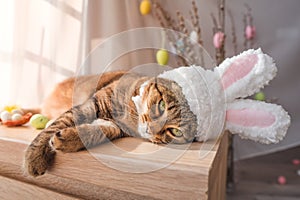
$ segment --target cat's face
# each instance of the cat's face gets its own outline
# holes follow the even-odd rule
[[[140,117],[142,121],[146,126],[146,132],[148,135],[150,140],[156,143],[185,143],[193,141],[197,130],[197,123],[196,116],[192,113],[186,100],[182,92],[180,87],[174,82],[169,80],[158,78],[154,78],[145,86],[142,98],[142,104],[145,109],[144,110]]]

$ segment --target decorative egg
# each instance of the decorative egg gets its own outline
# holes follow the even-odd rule
[[[168,64],[169,56],[168,51],[167,51],[163,49],[159,50],[156,54],[156,59],[158,64],[161,65],[166,65]]]
[[[246,37],[248,40],[252,40],[256,35],[256,28],[253,26],[248,25],[246,28],[245,33]]]
[[[223,45],[225,37],[225,34],[224,33],[219,31],[220,32],[215,33],[214,37],[213,38],[213,43],[216,49],[217,47],[217,49],[221,48],[222,44]]]
[[[151,2],[148,0],[143,0],[140,4],[140,12],[142,15],[146,15],[150,13],[151,9]]]
[[[13,122],[14,121],[17,121],[21,119],[22,119],[22,115],[18,113],[14,113],[16,114],[13,114],[11,118]]]
[[[286,176],[278,176],[277,180],[278,184],[283,185],[285,185],[287,181],[285,177]]]
[[[13,106],[5,106],[4,109],[5,110],[11,113],[13,110],[19,109],[19,107],[15,105],[11,105]]]
[[[49,120],[46,125],[45,128],[47,128],[56,120],[51,119],[53,120]]]
[[[10,112],[13,114],[18,114],[23,115],[25,113],[21,110],[19,109],[15,109]]]
[[[180,39],[176,41],[176,44],[177,48],[180,52],[184,52],[185,48],[185,46],[183,40],[184,39]]]
[[[11,120],[12,115],[11,114],[11,113],[5,110],[6,111],[1,112],[1,115],[0,116],[2,121],[5,122],[9,120]]]
[[[298,159],[293,159],[292,161],[293,165],[300,165],[300,160]]]
[[[31,126],[37,129],[44,129],[49,120],[48,118],[40,114],[36,114],[32,116],[30,120],[30,122]]]
[[[254,100],[265,101],[265,94],[263,92],[259,92],[257,93],[256,93],[254,97],[256,99]]]
[[[177,54],[177,51],[174,45],[170,43],[170,49],[169,49],[171,53],[176,54]]]
[[[198,42],[198,35],[196,31],[192,31],[190,34],[190,40],[192,44],[197,44]]]

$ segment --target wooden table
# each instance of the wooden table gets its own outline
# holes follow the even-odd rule
[[[144,199],[214,199],[225,199],[225,193],[227,150],[227,134],[217,141],[212,141],[205,143],[193,143],[189,145],[165,146],[156,145],[140,139],[132,138],[126,138],[102,145],[87,151],[83,151],[76,153],[57,153],[54,165],[45,175],[35,178],[24,175],[22,167],[24,151],[30,142],[38,132],[29,127],[7,128],[0,125],[0,199]]]

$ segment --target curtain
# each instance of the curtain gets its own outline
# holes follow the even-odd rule
[[[144,40],[143,38],[129,37],[117,44],[102,46],[111,38],[126,31],[146,27],[158,27],[159,23],[152,11],[149,15],[142,16],[139,12],[139,4],[143,0],[17,0],[0,2],[0,58],[0,89],[1,93],[0,106],[15,104],[25,107],[38,107],[56,83],[68,77],[83,74],[88,74],[107,70],[104,66],[97,66],[99,60],[107,58],[120,48],[132,46]],[[299,0],[288,0],[284,1],[278,0],[226,0],[226,9],[231,11],[235,22],[238,39],[237,43],[239,52],[243,50],[243,14],[246,10],[244,4],[245,2],[251,7],[257,32],[257,36],[254,47],[260,47],[275,59],[278,67],[278,75],[264,91],[269,98],[277,97],[279,102],[292,115],[292,124],[285,139],[277,145],[262,145],[249,141],[242,140],[237,137],[234,138],[235,155],[238,160],[295,146],[300,144],[300,135],[298,131],[300,125],[299,104],[300,96],[299,67],[300,59],[299,55],[300,49],[299,43],[300,39],[300,15],[298,11],[300,4]],[[147,48],[129,52],[110,62],[108,70],[121,69],[126,70],[149,63],[155,63],[155,50]],[[214,57],[214,49],[212,43],[212,28],[213,24],[210,15],[217,12],[217,0],[212,1],[204,0],[196,0],[199,9],[200,19],[205,49]],[[175,0],[160,1],[163,7],[176,19],[176,10],[180,10],[187,19],[191,8],[191,1]],[[226,40],[226,56],[234,55],[230,27],[231,22],[227,14],[226,21],[228,33]],[[106,47],[103,55],[92,56],[98,47]],[[145,66],[145,70],[152,69]],[[156,40],[161,40],[159,35]]]
[[[70,76],[74,75],[81,60],[82,48],[82,36],[83,30],[82,25],[84,13],[84,0],[69,1],[49,0],[26,0],[20,1],[16,0],[14,1],[1,1],[1,20],[4,20],[1,24],[1,44],[6,41],[7,45],[1,51],[2,62],[1,71],[1,89],[2,93],[0,102],[0,106],[16,104],[25,107],[38,107],[42,102],[44,98],[51,90],[54,84]]]

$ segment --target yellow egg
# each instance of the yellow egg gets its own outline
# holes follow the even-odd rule
[[[19,109],[19,107],[15,105],[11,105],[13,106],[5,106],[4,109],[5,110],[9,112],[12,112],[14,110]]]
[[[24,115],[24,112],[22,110],[18,109],[15,109],[10,112],[13,114],[17,114]]]
[[[31,126],[37,129],[44,129],[46,125],[49,120],[48,118],[40,114],[36,114],[32,116],[30,120],[30,122]]]
[[[158,51],[156,55],[156,59],[158,64],[163,65],[167,65],[168,63],[169,58],[168,51],[167,51],[163,49],[162,49]]]
[[[150,13],[151,9],[151,2],[148,0],[143,0],[140,4],[140,12],[142,15],[146,15]]]

